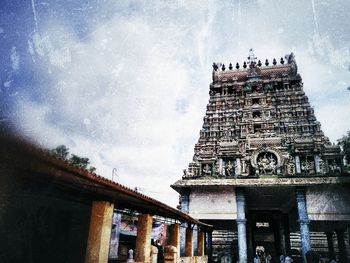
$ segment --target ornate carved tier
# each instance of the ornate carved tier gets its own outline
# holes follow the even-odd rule
[[[254,178],[264,176],[295,177],[336,175],[342,173],[342,155],[339,147],[332,145],[322,132],[320,124],[316,119],[314,112],[304,92],[302,80],[297,71],[297,65],[293,53],[281,58],[279,66],[274,58],[271,64],[267,59],[264,66],[255,57],[252,51],[248,58],[248,62],[243,63],[242,69],[237,62],[235,69],[231,63],[228,68],[222,63],[213,63],[213,81],[210,85],[210,97],[199,139],[195,147],[195,153],[188,169],[184,171],[183,179],[218,178]]]

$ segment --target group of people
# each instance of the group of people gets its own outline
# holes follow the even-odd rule
[[[254,258],[254,263],[271,263],[272,261],[272,257],[268,252],[265,257],[265,253],[257,253]],[[293,260],[290,256],[286,255],[288,256],[281,255],[279,259],[279,262],[282,263],[292,263],[293,261]]]

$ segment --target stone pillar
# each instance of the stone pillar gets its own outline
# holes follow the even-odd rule
[[[136,245],[136,250],[135,261],[138,262],[149,262],[150,260],[151,249],[151,245],[152,225],[153,219],[152,215],[146,214],[142,214],[138,216],[137,230]]]
[[[243,189],[236,189],[236,194],[237,214],[237,218],[238,240],[238,254],[239,258],[238,263],[247,263],[247,247],[246,228],[245,207],[245,197]]]
[[[151,248],[150,261],[152,263],[157,263],[158,259],[158,252],[159,252],[157,247],[152,245],[151,244]]]
[[[181,212],[188,214],[189,212],[189,198],[190,192],[188,191],[183,191],[181,195]],[[186,233],[187,223],[183,223],[181,226],[181,230],[180,231],[181,233],[180,238],[181,238],[179,254],[182,256],[186,255],[185,254],[185,249],[186,241],[185,236],[186,238]]]
[[[190,225],[186,230],[186,238],[185,255],[187,257],[193,257],[193,230]]]
[[[205,252],[204,254],[205,246],[205,233],[201,228],[198,232],[198,243],[197,248],[198,246],[197,250],[198,252],[197,251],[197,256],[204,256]]]
[[[170,246],[166,246],[165,249],[164,262],[167,263],[177,263],[178,261],[177,254],[178,256],[179,252],[176,247],[169,245]]]
[[[333,239],[333,232],[326,232],[325,235],[326,233],[328,247],[329,257],[329,259],[335,259],[335,255]]]
[[[254,254],[253,237],[253,228],[254,228],[252,224],[255,221],[250,218],[252,217],[248,218],[247,219],[247,226],[246,224],[247,232],[247,257],[250,258],[254,258],[255,252]]]
[[[197,256],[198,248],[198,241],[199,229],[197,225],[193,227],[193,256]]]
[[[344,237],[344,229],[340,229],[342,230],[336,230],[337,239],[338,243],[339,253],[339,258],[341,263],[345,263],[348,262],[347,259],[347,254],[345,242]]]
[[[92,203],[92,207],[88,240],[87,245],[85,263],[97,263],[108,262],[109,246],[112,227],[112,220],[113,216],[114,204],[107,202],[101,201],[97,202],[97,201]]]
[[[109,259],[117,259],[118,257],[119,246],[120,232],[121,218],[121,214],[117,213],[113,213],[112,226],[111,236],[109,252]]]
[[[208,262],[212,262],[212,230],[209,230],[207,233],[207,248]]]
[[[170,238],[169,245],[176,247],[179,251],[180,247],[180,224],[178,223],[174,223],[176,224],[172,224],[169,229],[170,233]]]
[[[296,196],[298,213],[300,228],[302,255],[304,259],[304,262],[306,262],[306,258],[305,257],[307,252],[311,250],[310,234],[309,229],[309,221],[306,204],[305,192],[303,188],[297,188],[296,191]]]

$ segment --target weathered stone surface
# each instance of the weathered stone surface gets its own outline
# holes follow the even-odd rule
[[[201,186],[250,186],[261,187],[281,185],[282,186],[307,186],[318,185],[341,184],[350,183],[350,177],[345,176],[343,177],[305,177],[283,178],[276,177],[255,178],[235,179],[208,179],[186,180],[180,180],[171,186],[176,189],[184,187]]]
[[[177,247],[170,245],[169,245],[165,247],[164,252],[165,253],[164,260],[165,263],[177,263],[179,258],[179,251]]]
[[[349,189],[339,185],[329,185],[327,186],[323,186],[313,187],[307,188],[306,196],[307,206],[308,213],[311,220],[324,220],[333,221],[350,220],[350,194]]]
[[[295,176],[335,174],[342,174],[341,163],[342,157],[339,146],[333,146],[323,133],[303,89],[302,79],[297,73],[297,68],[294,54],[289,54],[288,63],[278,66],[258,66],[252,57],[246,69],[233,69],[232,67],[228,70],[214,63],[213,72],[213,82],[210,86],[210,97],[198,142],[195,146],[193,160],[183,174],[184,180],[208,177],[223,179],[237,177],[258,177],[264,175]]]
[[[108,261],[109,245],[112,225],[112,221],[114,205],[108,202],[93,202],[91,214],[90,228],[85,261],[87,263],[104,263]]]
[[[181,194],[181,207],[183,211],[198,219],[207,220],[214,225],[214,233],[221,232],[238,234],[238,238],[225,243],[223,235],[213,240],[215,254],[212,259],[216,262],[230,260],[242,262],[250,262],[256,252],[254,246],[266,246],[276,259],[282,253],[291,252],[291,238],[290,229],[298,231],[302,241],[295,250],[302,248],[304,256],[310,248],[309,219],[317,221],[310,225],[316,229],[333,231],[337,221],[343,221],[341,226],[348,225],[350,198],[346,190],[350,185],[350,176],[343,170],[342,163],[343,156],[338,145],[332,145],[324,134],[304,91],[302,79],[298,73],[296,62],[293,53],[282,58],[279,66],[274,58],[272,65],[267,61],[262,65],[261,61],[257,62],[252,50],[249,52],[248,63],[244,63],[243,69],[234,69],[231,64],[228,69],[221,63],[213,64],[213,81],[210,85],[209,98],[199,139],[194,148],[194,156],[187,169],[183,171],[182,179],[171,186]],[[235,189],[244,189],[246,200],[238,198],[236,203]],[[267,224],[266,229],[259,232],[255,223]],[[247,203],[247,209],[243,212],[242,203]],[[304,189],[301,196],[296,189]],[[278,222],[283,217],[285,223]],[[233,219],[237,227],[233,228]]]
[[[151,248],[151,243],[152,225],[153,219],[152,215],[146,214],[142,214],[138,216],[137,234],[136,243],[136,252],[135,261],[145,262],[149,262],[150,260]]]
[[[188,228],[186,230],[186,240],[185,253],[186,257],[193,257],[193,229],[189,228]]]
[[[151,248],[150,262],[153,263],[157,263],[158,257],[158,249],[157,247],[152,245]]]
[[[198,251],[197,255],[200,256],[204,256],[205,248],[205,232],[201,230],[198,233],[198,245],[197,247]]]
[[[190,200],[189,213],[192,217],[200,219],[231,219],[231,220],[236,218],[236,208],[235,193],[233,188],[229,189],[216,189],[208,191],[204,191],[200,189],[193,189],[190,195]]]
[[[170,245],[175,247],[179,252],[180,248],[180,244],[181,238],[180,233],[181,225],[179,223],[175,223],[175,224],[170,225],[169,229],[170,233],[170,239],[169,243]]]

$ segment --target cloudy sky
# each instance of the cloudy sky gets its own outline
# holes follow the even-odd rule
[[[0,120],[2,124],[11,125],[24,135],[44,147],[52,148],[65,143],[73,153],[90,158],[98,173],[111,179],[113,167],[117,169],[117,181],[132,187],[139,187],[142,192],[174,206],[178,203],[178,194],[168,186],[182,177],[182,171],[192,159],[194,145],[198,138],[207,102],[213,62],[242,62],[247,57],[249,48],[254,48],[256,56],[261,60],[278,58],[294,51],[305,90],[326,135],[334,142],[350,129],[350,91],[346,89],[350,84],[350,1],[345,0],[277,1],[267,0],[195,1],[140,1],[92,0],[73,1],[69,0],[2,0],[0,7],[0,75]]]

